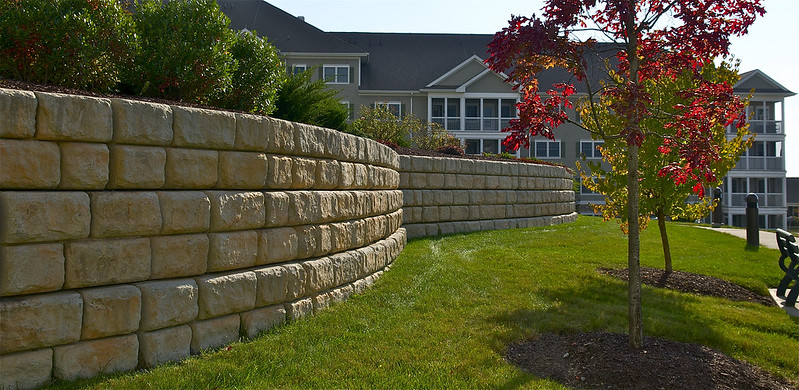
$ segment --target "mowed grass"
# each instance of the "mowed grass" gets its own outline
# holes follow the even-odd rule
[[[565,333],[595,331],[627,332],[626,283],[597,273],[596,267],[626,267],[626,239],[616,223],[581,216],[575,223],[549,227],[487,232],[412,240],[390,270],[369,290],[313,317],[278,327],[251,341],[234,344],[230,349],[211,352],[178,363],[140,372],[55,385],[62,388],[199,389],[328,388],[563,388],[559,384],[526,374],[503,360],[505,345],[546,332]],[[645,335],[705,345],[761,367],[777,375],[799,382],[799,321],[789,318],[782,309],[645,287],[643,293]],[[744,240],[704,229],[669,223],[675,269],[715,276],[729,280],[762,294],[779,282],[778,251],[763,248],[747,252]],[[662,267],[663,259],[657,229],[653,224],[642,236],[642,266]]]

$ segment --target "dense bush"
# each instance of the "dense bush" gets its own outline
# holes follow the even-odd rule
[[[272,116],[277,118],[329,128],[345,131],[358,135],[358,132],[348,129],[347,122],[349,115],[349,109],[337,99],[338,91],[327,89],[324,80],[311,81],[312,74],[317,71],[317,68],[312,68],[307,71],[290,76],[282,86],[278,93],[276,109]]]
[[[222,97],[230,90],[235,64],[231,50],[235,41],[235,33],[228,27],[229,19],[223,14],[214,0],[192,0],[163,2],[159,0],[146,0],[139,4],[134,18],[140,46],[135,65],[127,74],[126,83],[135,94],[199,103],[209,103]]]
[[[129,69],[136,43],[131,17],[115,0],[1,0],[0,5],[0,76],[25,81],[51,84],[87,90],[104,92],[112,90],[119,82],[121,69]]]
[[[352,127],[370,138],[380,141],[389,141],[403,147],[414,147],[427,150],[436,150],[443,147],[451,146],[460,147],[460,141],[449,133],[440,125],[436,123],[426,123],[412,115],[406,115],[400,118],[395,115],[385,106],[378,105],[377,107],[361,107],[360,117],[353,122]]]
[[[285,68],[278,55],[278,50],[264,39],[259,38],[254,32],[245,31],[237,33],[232,49],[232,53],[236,66],[232,74],[232,86],[217,102],[222,107],[268,115],[275,111],[276,105],[277,93],[285,78]]]

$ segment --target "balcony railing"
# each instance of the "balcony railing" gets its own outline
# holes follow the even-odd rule
[[[758,207],[785,207],[786,203],[783,194],[776,193],[771,193],[767,194],[763,193],[755,193],[758,197]],[[748,194],[732,193],[730,200],[730,206],[735,207],[745,207],[746,203],[745,199]]]
[[[763,134],[783,134],[783,126],[782,121],[772,120],[748,120],[750,133]],[[733,134],[736,133],[736,121],[731,125],[727,129],[727,133]]]
[[[734,169],[741,170],[784,170],[784,161],[783,157],[750,156],[746,157],[741,157]]]

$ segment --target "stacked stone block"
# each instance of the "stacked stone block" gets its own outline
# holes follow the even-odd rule
[[[573,178],[566,167],[500,161],[414,156],[404,156],[400,157],[400,180],[399,187],[403,193],[403,224],[409,237],[417,237],[470,232],[475,231],[539,226],[571,222],[576,219],[575,206],[575,196],[572,188]]]
[[[132,101],[0,89],[0,388],[31,388],[47,383],[52,377],[69,379],[159,365],[254,335],[285,321],[305,317],[368,287],[394,260],[405,244],[397,155],[384,145],[335,131],[256,116]]]

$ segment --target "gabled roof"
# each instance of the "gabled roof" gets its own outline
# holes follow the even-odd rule
[[[283,54],[298,53],[334,53],[355,54],[359,56],[367,56],[366,52],[339,39],[333,35],[324,32],[297,17],[293,16],[263,0],[217,0],[220,8],[231,20],[231,28],[238,30],[246,29],[250,31],[255,31],[260,36],[266,36],[269,42],[280,50]]]
[[[753,88],[756,93],[781,95],[786,97],[795,95],[795,93],[789,90],[758,69],[757,69],[740,74],[740,79],[733,87],[733,92],[744,93],[749,93]]]

